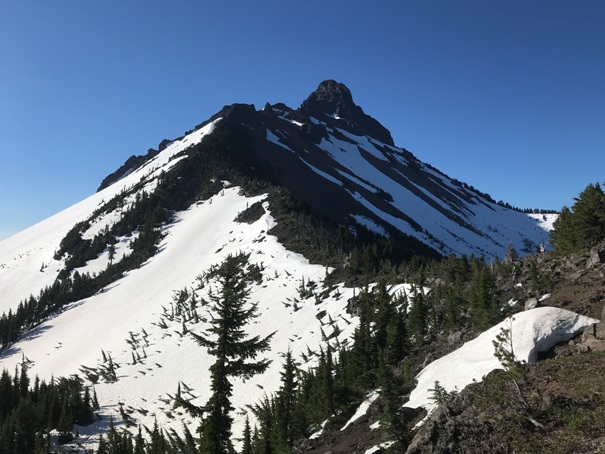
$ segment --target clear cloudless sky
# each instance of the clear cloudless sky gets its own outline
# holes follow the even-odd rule
[[[601,0],[522,0],[494,1],[442,0],[364,1],[350,0],[264,1],[141,0],[77,1],[69,0],[0,0],[0,240],[25,228],[93,194],[103,178],[133,154],[144,154],[165,138],[175,138],[220,110],[225,105],[241,101],[262,108],[266,102],[283,102],[295,109],[326,78],[347,84],[356,103],[390,130],[396,143],[447,174],[517,207],[557,209],[570,205],[587,184],[605,181],[605,2]]]

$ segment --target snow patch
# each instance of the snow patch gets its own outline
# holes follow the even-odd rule
[[[171,321],[165,317],[176,291],[188,289],[207,301],[208,284],[203,290],[197,288],[197,276],[229,255],[244,252],[250,254],[250,262],[262,266],[262,283],[251,286],[250,303],[258,302],[259,316],[248,328],[249,335],[262,337],[276,331],[266,358],[273,361],[266,372],[247,381],[235,380],[233,399],[239,410],[256,403],[264,396],[279,390],[283,358],[280,354],[290,349],[303,369],[313,367],[318,363],[320,347],[324,344],[321,336],[322,322],[315,317],[321,310],[333,323],[332,330],[339,333],[334,341],[343,342],[351,338],[357,325],[356,317],[346,315],[347,300],[360,291],[340,284],[332,294],[318,299],[314,296],[300,297],[300,282],[315,282],[315,295],[321,295],[326,290],[322,282],[326,275],[325,266],[310,264],[302,255],[286,250],[268,231],[275,223],[264,195],[247,198],[239,194],[240,188],[232,187],[175,215],[175,222],[166,226],[158,254],[93,296],[66,306],[61,313],[44,322],[0,358],[0,369],[14,370],[24,354],[32,362],[29,371],[43,379],[80,373],[82,366],[98,368],[103,364],[102,352],[110,356],[117,367],[118,382],[110,383],[100,380],[95,386],[105,422],[113,418],[117,425],[120,421],[119,401],[137,423],[152,427],[156,420],[162,426],[180,431],[183,423],[198,424],[186,415],[180,415],[173,409],[172,398],[180,382],[191,388],[191,403],[202,406],[210,396],[209,371],[214,359],[186,333],[180,320]],[[238,213],[257,201],[263,202],[267,212],[254,224],[241,224],[234,221]],[[186,321],[187,330],[202,332],[208,328],[206,308],[199,305],[199,322]],[[78,271],[93,271],[106,267],[109,255],[107,251]],[[243,429],[245,418],[235,411],[234,433],[238,434]],[[128,249],[125,239],[116,248],[115,259]],[[16,261],[31,260],[25,251]],[[36,268],[35,275],[45,276]],[[92,213],[96,204],[88,206]],[[133,338],[139,342],[135,349]]]
[[[373,232],[388,238],[390,237],[389,233],[381,226],[371,219],[365,216],[359,215],[351,215],[352,218],[359,224],[365,227],[369,230]]]
[[[380,395],[380,390],[375,390],[370,393],[358,408],[355,413],[339,431],[345,431],[349,426],[354,425],[361,422],[367,418],[368,411],[371,405]]]
[[[532,310],[521,312],[491,328],[453,352],[431,363],[416,376],[417,384],[405,406],[411,408],[424,407],[430,414],[436,407],[429,390],[434,389],[436,380],[448,392],[462,389],[474,381],[481,381],[485,375],[496,369],[502,369],[502,365],[494,355],[494,341],[503,328],[511,328],[514,351],[520,361],[536,362],[538,352],[550,350],[557,343],[568,340],[585,327],[599,321],[567,310],[551,307],[541,307]]]
[[[293,153],[295,153],[295,151],[288,147],[288,146],[281,142],[280,138],[273,133],[273,132],[268,129],[266,129],[266,139],[282,148],[283,148]]]
[[[342,187],[343,183],[337,179],[326,173],[318,169],[304,160],[302,158],[301,161],[305,164],[312,170],[319,175],[331,182],[337,185]]]

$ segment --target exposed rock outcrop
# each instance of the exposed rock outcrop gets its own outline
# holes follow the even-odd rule
[[[352,132],[357,132],[361,134],[367,134],[389,145],[394,145],[392,137],[389,131],[376,120],[372,117],[364,113],[361,107],[355,104],[350,91],[344,84],[331,80],[327,80],[320,83],[317,89],[304,101],[299,109],[300,112],[306,115],[312,116],[320,120],[325,115],[333,117],[337,117],[350,127],[346,129],[352,128]]]
[[[586,268],[590,268],[601,265],[605,263],[605,242],[603,242],[591,248],[589,257],[586,262]]]
[[[603,311],[599,322],[586,327],[582,335],[580,343],[577,347],[577,351],[583,353],[591,351],[605,351],[605,307],[603,307]]]

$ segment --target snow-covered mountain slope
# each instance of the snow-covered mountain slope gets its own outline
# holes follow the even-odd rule
[[[171,143],[139,167],[126,170],[120,180],[80,203],[0,243],[0,310],[5,310],[54,281],[63,264],[52,259],[61,240],[76,223],[87,220],[95,210],[114,197],[142,182],[145,187],[136,191],[153,191],[160,174],[187,157],[187,149],[197,144],[219,124],[225,135],[239,136],[239,142],[221,144],[235,148],[231,160],[245,172],[284,186],[302,201],[308,202],[314,212],[344,225],[361,225],[384,236],[410,235],[443,254],[471,254],[502,257],[511,242],[519,252],[534,252],[539,244],[548,240],[548,232],[555,215],[531,215],[505,208],[465,185],[448,177],[403,149],[394,147],[387,131],[352,102],[350,92],[341,84],[326,80],[296,111],[280,104],[257,111],[251,106],[237,105],[227,107],[202,127]],[[104,224],[96,222],[87,235],[92,236],[124,210],[115,210],[108,214]],[[128,196],[129,204],[134,200],[135,193]],[[344,118],[338,115],[348,115],[354,118]]]
[[[250,261],[262,267],[262,282],[252,288],[250,302],[258,302],[260,316],[248,330],[251,335],[275,334],[268,357],[274,362],[266,373],[246,382],[237,381],[233,398],[239,409],[257,402],[263,395],[278,390],[283,351],[291,349],[304,367],[315,363],[322,340],[322,332],[333,341],[347,342],[356,326],[356,319],[345,312],[346,305],[354,290],[341,285],[328,290],[321,285],[327,269],[320,265],[311,265],[302,256],[286,251],[268,232],[273,222],[269,212],[252,224],[234,222],[236,215],[264,197],[247,198],[238,194],[240,188],[230,187],[220,194],[181,213],[165,230],[159,253],[140,268],[132,271],[100,293],[66,307],[62,312],[31,331],[27,337],[13,346],[0,360],[0,368],[12,369],[26,357],[31,374],[46,378],[83,372],[82,365],[98,371],[107,365],[107,357],[118,366],[116,383],[106,383],[102,377],[95,387],[105,415],[120,420],[119,404],[139,422],[151,427],[155,420],[167,426],[181,427],[179,411],[175,411],[169,394],[174,396],[178,386],[190,390],[193,403],[201,405],[209,398],[208,371],[213,360],[185,331],[203,332],[209,318],[201,304],[211,284],[199,290],[197,276],[230,254],[250,253]],[[200,322],[179,315],[174,300],[175,292],[183,289],[196,294]],[[300,296],[300,286],[313,290],[310,296]],[[95,427],[79,431],[95,431]]]
[[[80,373],[98,381],[96,389],[105,414],[120,419],[119,405],[146,426],[158,422],[180,428],[179,415],[170,401],[180,383],[197,405],[209,398],[208,369],[212,360],[185,332],[203,330],[209,317],[201,303],[212,284],[202,288],[198,276],[230,254],[245,252],[262,270],[262,281],[252,288],[251,301],[259,303],[260,316],[250,328],[250,335],[275,333],[268,357],[274,362],[266,373],[245,383],[237,383],[233,399],[239,409],[278,389],[281,354],[290,348],[303,367],[313,365],[323,340],[346,343],[358,321],[346,312],[348,300],[357,291],[342,284],[328,287],[322,282],[329,269],[285,248],[269,231],[276,226],[277,209],[269,200],[293,198],[301,209],[287,220],[305,226],[306,216],[329,219],[340,233],[362,236],[365,229],[392,240],[409,257],[418,253],[502,256],[511,242],[520,253],[533,251],[540,242],[546,242],[551,215],[534,216],[507,209],[473,189],[445,175],[394,144],[388,131],[354,104],[348,88],[327,80],[296,111],[280,103],[257,111],[253,106],[230,105],[206,122],[143,158],[131,159],[106,181],[102,190],[83,201],[0,243],[0,314],[16,310],[20,303],[53,285],[59,289],[38,309],[37,318],[24,324],[25,336],[0,353],[0,370],[27,360],[31,374],[45,378]],[[115,370],[117,381],[102,378],[110,364],[120,365]],[[74,290],[83,275],[88,279],[85,297]],[[54,298],[66,294],[80,296],[55,304]],[[188,311],[194,306],[200,318],[191,318]]]
[[[18,303],[32,295],[36,296],[43,287],[53,284],[65,262],[53,258],[63,238],[74,225],[87,219],[106,202],[142,182],[142,187],[136,192],[152,191],[157,184],[158,177],[162,172],[166,172],[186,155],[182,155],[175,159],[176,155],[183,152],[192,145],[200,142],[202,138],[213,131],[215,124],[221,119],[216,119],[178,141],[173,142],[165,150],[136,170],[130,173],[118,182],[57,214],[11,237],[0,242],[0,313],[15,308]],[[87,233],[90,235],[116,220],[128,206],[128,201],[123,207],[95,220]],[[137,193],[133,193],[128,198],[131,203]]]
[[[314,154],[307,149],[297,156],[309,169],[347,193],[356,204],[351,206],[350,217],[360,224],[378,233],[388,235],[389,227],[419,239],[445,255],[452,254],[471,254],[502,257],[507,246],[512,242],[518,251],[534,252],[538,244],[547,240],[545,219],[508,209],[489,200],[418,160],[411,154],[366,136],[357,136],[337,127],[325,126],[329,137],[323,137]],[[272,141],[277,135],[267,129],[268,139],[289,150],[289,146],[281,141]]]
[[[219,114],[225,118],[224,127],[241,138],[237,147],[246,146],[237,157],[245,171],[286,187],[298,198],[309,203],[314,212],[344,225],[361,225],[384,236],[408,235],[431,247],[443,255],[460,254],[502,258],[510,243],[522,254],[536,252],[539,244],[548,242],[548,231],[556,215],[534,215],[510,209],[467,185],[449,177],[402,148],[395,147],[388,131],[354,104],[350,92],[344,85],[326,80],[296,111],[282,104],[268,105],[258,111],[248,105],[229,106]]]

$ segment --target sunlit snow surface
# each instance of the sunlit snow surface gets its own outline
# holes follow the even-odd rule
[[[490,372],[496,369],[502,369],[502,365],[494,355],[494,341],[503,328],[511,330],[515,355],[518,360],[528,362],[535,362],[539,352],[547,351],[559,342],[568,340],[585,327],[599,321],[567,310],[551,307],[541,307],[532,310],[519,313],[494,326],[453,352],[432,362],[416,376],[417,386],[412,392],[408,401],[404,406],[410,408],[425,408],[429,416],[436,407],[435,401],[431,399],[436,381],[447,391],[460,391],[473,382],[480,382]],[[372,391],[360,405],[355,413],[341,429],[342,431],[363,419],[372,403],[379,395],[379,391]],[[379,451],[379,445],[366,451],[368,453]],[[369,427],[373,430],[377,429],[380,425],[376,422]]]
[[[179,428],[180,411],[173,409],[169,394],[175,395],[179,381],[191,388],[192,402],[201,406],[209,397],[209,368],[213,360],[189,335],[183,335],[181,323],[169,323],[165,330],[159,326],[164,307],[169,307],[174,291],[195,286],[198,275],[227,256],[242,251],[251,254],[250,261],[264,266],[262,284],[253,285],[250,302],[258,302],[260,316],[249,328],[250,335],[266,335],[276,332],[267,357],[274,361],[267,372],[244,383],[236,379],[233,400],[239,409],[257,402],[264,394],[277,391],[283,354],[289,347],[304,369],[316,363],[323,332],[329,337],[337,329],[339,339],[343,342],[352,335],[357,321],[344,310],[354,290],[338,286],[319,304],[315,297],[301,299],[298,290],[303,280],[308,285],[310,279],[319,285],[316,293],[322,292],[321,282],[326,274],[326,267],[311,264],[303,257],[288,251],[266,233],[274,223],[269,213],[251,225],[234,222],[235,216],[262,197],[246,198],[234,187],[179,214],[177,220],[165,229],[165,236],[158,254],[143,265],[95,296],[70,305],[60,314],[40,326],[10,350],[10,355],[0,360],[0,366],[13,370],[23,355],[32,362],[30,372],[46,379],[77,373],[82,365],[94,367],[102,363],[102,350],[120,365],[117,384],[98,383],[95,387],[106,418],[111,415],[118,420],[117,405],[120,401],[138,422],[151,427],[154,421]],[[144,331],[147,339],[142,363],[132,364],[133,350],[127,342],[132,333],[141,338]],[[206,323],[187,325],[188,330],[202,333]],[[241,429],[242,417],[236,416],[236,431]],[[319,320],[316,315],[323,311],[327,313]],[[197,291],[202,298],[207,289]],[[136,352],[143,357],[142,345]]]
[[[328,133],[317,146],[337,163],[331,174],[311,164],[303,152],[297,156],[316,174],[337,185],[348,188],[352,182],[373,194],[380,190],[392,197],[391,206],[417,223],[421,228],[415,228],[407,220],[381,208],[356,190],[346,189],[353,198],[379,218],[402,232],[417,238],[445,255],[460,254],[503,258],[509,244],[513,244],[519,253],[536,252],[540,242],[548,243],[548,235],[557,214],[540,215],[528,214],[506,208],[481,197],[476,192],[461,188],[461,184],[419,161],[412,163],[402,154],[402,149],[390,146],[363,135],[356,135],[339,128],[331,128],[325,124]],[[431,181],[434,193],[411,180],[401,169],[415,167]],[[267,139],[288,152],[293,152],[277,135],[278,131],[267,131]],[[367,218],[362,218],[360,213],[350,213],[355,220],[366,219],[360,223],[367,225]],[[383,234],[384,228],[373,223],[371,230]],[[466,200],[460,197],[461,193],[466,193]],[[298,122],[282,118],[300,126]],[[442,198],[445,191],[450,198]],[[386,165],[389,171],[379,168]],[[311,117],[314,123],[321,123]],[[402,185],[403,180],[408,187]]]
[[[116,195],[142,181],[146,182],[144,190],[150,191],[157,185],[157,175],[173,166],[183,156],[175,157],[191,146],[200,142],[202,138],[212,132],[220,118],[178,140],[174,141],[154,158],[138,169],[101,191],[49,218],[11,237],[0,242],[0,313],[16,307],[19,302],[27,298],[32,294],[37,296],[42,288],[53,283],[64,263],[52,259],[66,233],[77,223],[85,220],[97,209]],[[110,219],[104,218],[93,224],[84,237],[92,237],[107,225],[118,220],[121,211],[117,210],[108,215]],[[134,194],[130,197],[134,199]]]
[[[431,400],[432,394],[430,390],[435,388],[436,381],[448,391],[461,390],[474,381],[481,381],[491,370],[503,368],[494,354],[494,341],[503,328],[511,329],[514,352],[518,360],[536,362],[538,352],[546,351],[558,343],[568,340],[584,327],[599,321],[567,310],[551,307],[541,307],[528,311],[521,312],[513,316],[512,322],[508,319],[491,328],[453,352],[431,363],[417,375],[417,384],[405,406],[411,408],[424,407],[430,413],[435,407],[435,402]]]
[[[380,395],[380,390],[375,390],[370,393],[358,408],[354,414],[340,430],[342,431],[346,430],[350,426],[356,424],[365,418],[369,409],[372,404]]]
[[[264,196],[249,198],[240,195],[238,187],[227,188],[214,197],[177,214],[175,220],[164,228],[165,235],[157,255],[92,297],[74,303],[30,332],[24,339],[13,346],[0,358],[0,368],[12,369],[25,358],[30,361],[30,373],[45,379],[79,373],[81,366],[98,367],[102,362],[102,351],[121,367],[117,368],[118,382],[110,384],[100,381],[95,387],[102,409],[103,421],[79,430],[83,446],[90,446],[95,439],[86,435],[107,427],[110,417],[120,423],[119,404],[139,423],[152,427],[154,422],[180,430],[187,416],[174,409],[169,395],[174,395],[180,382],[192,390],[186,396],[199,406],[209,399],[209,368],[213,360],[183,330],[181,322],[167,322],[167,328],[160,327],[164,308],[169,308],[175,291],[196,286],[197,276],[227,256],[242,251],[250,254],[250,261],[263,266],[263,282],[252,287],[250,302],[257,302],[260,315],[249,328],[249,334],[265,336],[276,331],[267,356],[273,362],[267,372],[246,382],[236,381],[233,399],[239,410],[278,389],[284,351],[290,348],[302,368],[306,369],[316,363],[323,337],[338,333],[331,341],[348,342],[358,321],[346,313],[346,304],[355,291],[338,285],[325,297],[302,298],[297,290],[303,282],[315,281],[317,296],[324,291],[322,282],[328,270],[323,266],[310,264],[300,255],[288,251],[266,232],[274,225],[267,202],[265,215],[252,224],[234,222],[237,215]],[[157,176],[184,156],[180,153],[212,131],[214,122],[171,144],[151,161],[102,191],[50,218],[0,243],[0,313],[15,308],[19,302],[54,282],[63,264],[53,258],[62,238],[78,222],[87,220],[96,209],[116,195],[142,181],[146,182],[142,190],[151,191],[157,184]],[[94,219],[84,236],[90,238],[119,219],[119,212],[111,212]],[[107,251],[77,271],[95,273],[103,270],[108,265],[109,255]],[[127,251],[129,239],[120,237],[113,261],[119,260]],[[135,352],[127,341],[133,336],[142,339],[144,332],[146,339]],[[206,324],[187,323],[187,330],[202,332]],[[242,430],[243,418],[236,413],[235,434]],[[207,299],[208,286],[197,294]],[[143,359],[133,365],[133,353]],[[136,194],[128,196],[131,204]]]

